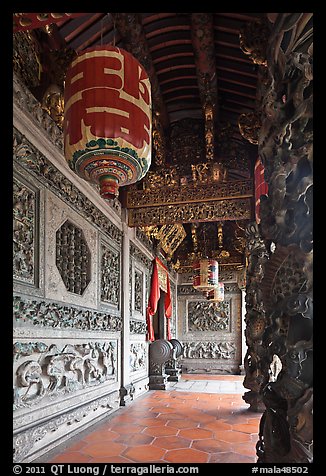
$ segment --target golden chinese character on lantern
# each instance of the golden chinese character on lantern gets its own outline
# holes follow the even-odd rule
[[[208,300],[212,302],[223,302],[224,300],[224,283],[220,282],[219,281],[217,289],[215,288],[208,292],[207,297]]]
[[[65,156],[71,169],[78,175],[87,181],[99,185],[101,195],[105,200],[118,197],[119,187],[137,182],[145,176],[151,164],[151,128],[151,91],[149,78],[144,68],[131,54],[120,48],[108,46],[98,46],[82,51],[72,63],[66,75],[64,100],[65,104],[64,131]]]
[[[218,261],[211,259],[203,259],[196,261],[193,265],[193,287],[198,290],[207,293],[218,286]]]

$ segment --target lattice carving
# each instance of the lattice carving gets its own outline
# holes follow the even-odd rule
[[[89,249],[82,230],[68,220],[56,231],[56,265],[67,290],[76,294],[82,295],[90,281],[91,277],[90,272],[90,261],[91,257]]]

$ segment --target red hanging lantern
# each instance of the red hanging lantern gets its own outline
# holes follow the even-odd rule
[[[220,282],[219,282],[217,287],[208,292],[207,299],[212,302],[223,302],[224,300],[224,283]]]
[[[64,130],[65,156],[71,169],[85,180],[99,185],[101,196],[105,199],[117,198],[119,186],[135,183],[142,179],[149,169],[151,161],[151,95],[150,82],[146,71],[132,55],[120,48],[108,46],[98,46],[82,51],[72,63],[67,73],[65,84],[65,107]]]
[[[215,260],[206,258],[195,262],[193,265],[193,287],[198,290],[206,293],[210,291],[218,286],[218,262]]]

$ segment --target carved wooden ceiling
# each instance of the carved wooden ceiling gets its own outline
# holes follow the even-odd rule
[[[141,227],[153,240],[163,225],[182,224],[185,233],[172,255],[173,262],[180,260],[185,263],[190,256],[207,246],[207,254],[219,254],[224,248],[232,257],[223,256],[225,262],[244,262],[243,249],[240,245],[246,223],[254,218],[253,168],[257,155],[257,146],[243,137],[239,129],[238,121],[241,114],[250,115],[257,110],[257,84],[261,63],[249,53],[255,53],[254,48],[247,48],[241,43],[240,34],[260,19],[265,20],[265,13],[79,13],[75,14],[16,14],[16,28],[27,31],[30,27],[41,51],[43,82],[31,87],[32,92],[41,100],[47,86],[54,82],[62,88],[65,69],[75,54],[91,46],[112,44],[130,51],[145,67],[151,80],[153,111],[153,155],[151,169],[142,182],[121,190],[120,199],[129,210],[129,225]],[[253,46],[263,42],[263,38],[258,36],[252,40]],[[223,224],[223,243],[216,238]],[[48,15],[43,18],[36,15]]]

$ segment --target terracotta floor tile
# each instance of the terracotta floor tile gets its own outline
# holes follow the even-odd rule
[[[179,420],[173,420],[167,421],[166,426],[171,426],[175,428],[181,429],[186,428],[194,428],[198,427],[199,423],[195,421],[187,419],[183,420],[177,419]]]
[[[230,430],[226,430],[224,431],[216,431],[215,434],[215,438],[219,440],[226,441],[226,442],[239,443],[251,441],[250,435],[248,435],[248,434]]]
[[[229,451],[232,449],[230,443],[224,441],[220,441],[215,439],[200,439],[202,440],[197,440],[193,441],[192,446],[192,448],[194,448],[198,450],[204,451],[208,453],[213,453]]]
[[[83,448],[83,453],[89,455],[94,458],[99,457],[105,458],[103,457],[109,456],[120,455],[123,450],[127,449],[125,445],[120,444],[110,441],[104,442],[97,442],[90,444]]]
[[[148,446],[149,445],[141,445],[126,449],[122,455],[124,457],[130,459],[135,462],[151,462],[161,460],[167,451],[152,445]]]
[[[125,458],[121,456],[109,456],[111,457],[106,457],[102,458],[98,457],[90,460],[91,463],[130,463],[128,464],[133,463],[133,461],[129,459]]]
[[[156,438],[152,444],[155,446],[166,449],[174,449],[189,448],[191,443],[191,440],[177,436],[165,436]]]
[[[87,444],[92,443],[96,441],[106,441],[113,440],[119,436],[118,432],[107,430],[100,430],[102,431],[97,431],[90,434],[84,437],[83,439]]]
[[[241,455],[254,456],[256,455],[256,448],[255,450],[256,443],[258,439],[254,441],[249,443],[242,443],[244,444],[238,443],[240,444],[233,443],[231,444],[233,452],[243,454]]]
[[[139,434],[130,434],[132,435],[127,434],[123,434],[118,437],[115,441],[116,443],[120,443],[129,446],[144,445],[144,444],[148,445],[152,443],[155,437],[141,433]]]
[[[157,437],[160,436],[172,436],[176,435],[178,431],[177,429],[170,426],[151,426],[153,427],[149,427],[144,430],[144,434]]]
[[[115,414],[110,415],[94,426],[93,430],[88,429],[81,433],[80,441],[74,437],[70,448],[66,441],[58,455],[45,462],[67,463],[71,462],[142,463],[151,462],[166,463],[249,462],[253,463],[257,460],[255,447],[258,439],[257,435],[261,414],[249,411],[240,394],[223,394],[170,390],[166,391],[150,391],[136,399],[125,407],[120,407]],[[205,380],[231,380],[240,381],[242,377],[234,376],[211,376],[196,377],[196,380],[202,380],[202,387],[205,388]],[[195,376],[191,375],[185,379],[193,380]]]
[[[232,429],[238,431],[253,434],[257,434],[259,430],[259,422],[258,420],[255,424],[251,423],[252,424],[246,423],[248,424],[240,424],[232,425]]]
[[[121,424],[117,423],[117,424],[114,423],[111,427],[111,431],[116,432],[119,434],[123,434],[138,433],[144,430],[145,426],[130,424],[126,424],[128,423]]]
[[[203,439],[208,438],[212,438],[213,434],[212,431],[206,429],[200,428],[197,428],[193,429],[185,429],[180,431],[178,435],[179,436],[191,439],[192,440]]]
[[[164,458],[165,461],[175,463],[207,463],[209,458],[209,454],[195,449],[179,449],[175,450],[171,450],[167,452]]]
[[[89,462],[91,458],[90,456],[79,452],[72,452],[68,451],[55,457],[49,462],[54,463],[78,463]]]
[[[224,453],[220,453],[212,454],[209,460],[209,463],[254,463],[256,462],[256,458],[251,457],[242,455],[237,453],[230,452],[226,452]]]

